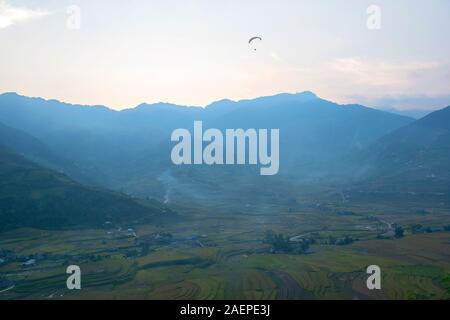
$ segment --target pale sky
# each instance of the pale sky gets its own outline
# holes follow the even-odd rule
[[[324,98],[342,103],[361,103],[369,106],[426,109],[435,109],[450,105],[450,1],[446,0],[303,0],[113,0],[0,0],[0,93],[11,92],[83,104],[102,104],[117,109],[132,107],[144,102],[166,102],[202,106],[224,98],[236,100],[285,92],[312,91]],[[367,8],[373,3],[381,8],[381,30],[370,30],[367,26]],[[73,30],[66,25],[74,26],[74,11],[67,10],[72,4],[80,8],[80,28]],[[257,51],[247,43],[251,36],[261,36],[263,41],[256,41]]]

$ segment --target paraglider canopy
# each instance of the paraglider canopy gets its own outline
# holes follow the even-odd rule
[[[251,44],[253,41],[258,40],[262,41],[262,38],[258,36],[254,37],[253,37],[249,39],[248,43]],[[253,49],[256,51],[256,48]]]
[[[262,38],[257,36],[255,37],[249,38],[251,39],[247,42],[250,44],[255,40],[257,40],[257,39],[262,41]]]

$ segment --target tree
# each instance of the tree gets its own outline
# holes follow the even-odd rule
[[[339,245],[348,245],[353,243],[354,241],[355,240],[351,237],[347,235],[343,238],[338,240],[337,243]]]
[[[310,241],[308,239],[304,239],[301,244],[301,253],[305,253],[309,250],[310,246]]]
[[[277,234],[270,230],[268,232],[267,230],[265,237],[264,242],[271,245],[273,250],[276,252],[278,251],[281,252],[291,252],[292,249],[289,237],[286,236],[286,237],[282,234]]]
[[[266,232],[264,239],[264,243],[270,244],[272,248],[272,252],[277,253],[303,254],[307,253],[311,245],[314,241],[312,239],[308,239],[304,238],[294,242],[290,241],[290,237],[282,234],[278,234],[270,230]]]
[[[415,224],[411,225],[411,231],[413,234],[422,233],[423,231],[423,226],[420,224]]]
[[[403,227],[399,226],[398,225],[395,229],[395,236],[396,238],[400,238],[404,237],[404,231]]]
[[[289,240],[289,238],[282,235],[283,234],[278,234],[275,238],[275,240],[272,245],[275,251],[288,252],[292,251],[291,250],[291,246]]]
[[[337,241],[334,237],[330,235],[328,238],[328,244],[333,245],[335,245]]]

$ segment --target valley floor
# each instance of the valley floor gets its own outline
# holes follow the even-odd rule
[[[278,214],[223,213],[204,210],[184,212],[181,221],[168,225],[116,226],[99,230],[46,231],[31,229],[21,229],[0,234],[0,256],[4,256],[0,269],[0,299],[450,299],[450,233],[436,227],[450,223],[450,217],[447,211],[435,211],[426,215],[419,213],[406,215],[370,213],[353,206],[345,211],[332,212],[328,210],[273,208]],[[270,246],[263,241],[265,232],[269,229],[288,235],[292,241],[305,237],[315,240],[306,254],[272,253]],[[66,267],[73,264],[80,265],[82,272],[82,291],[69,291],[66,287]],[[382,272],[382,290],[369,291],[366,286],[368,265],[379,265]],[[405,237],[399,239],[389,236],[393,222],[406,227]],[[409,226],[418,222],[429,227],[427,232],[410,233]],[[353,239],[349,243],[329,242],[344,237]]]

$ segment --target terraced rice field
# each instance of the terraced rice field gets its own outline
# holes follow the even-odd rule
[[[321,217],[308,213],[297,215],[287,211],[287,218],[273,219],[269,227],[277,232],[287,233],[292,237],[303,234],[314,235],[318,243],[312,245],[310,253],[301,255],[289,254],[271,254],[262,240],[269,222],[249,216],[231,216],[228,220],[218,214],[215,219],[205,218],[210,227],[197,223],[189,225],[189,219],[178,225],[156,226],[137,226],[136,231],[139,236],[147,236],[160,232],[171,232],[178,238],[173,243],[152,245],[145,254],[139,254],[134,237],[111,237],[105,230],[65,231],[18,230],[0,235],[0,248],[13,251],[20,256],[29,256],[39,253],[45,253],[49,256],[30,268],[24,268],[19,262],[0,264],[0,279],[6,280],[6,284],[14,283],[14,287],[0,288],[0,299],[257,299],[450,299],[450,232],[440,232],[428,234],[406,235],[404,239],[376,240],[376,230],[386,227],[379,222],[366,220],[365,215],[341,216],[318,213]],[[81,265],[82,273],[82,291],[67,291],[65,268],[71,264]],[[366,286],[367,275],[365,271],[368,265],[378,264],[382,270],[382,291],[369,291]],[[326,241],[330,236],[337,237],[350,234],[359,240],[347,246],[326,245]],[[199,221],[199,217],[206,217],[208,213],[198,212],[195,221]],[[197,240],[189,240],[192,234],[203,235]],[[443,217],[430,219],[432,224]],[[383,219],[393,219],[387,214]]]

